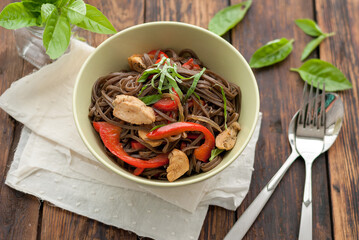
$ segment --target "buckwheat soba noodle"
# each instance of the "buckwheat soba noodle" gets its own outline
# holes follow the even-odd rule
[[[122,167],[132,173],[146,178],[173,181],[179,178],[193,175],[209,171],[217,166],[222,161],[224,153],[233,148],[240,127],[237,121],[239,117],[241,102],[241,92],[238,86],[227,81],[217,74],[210,70],[205,68],[200,60],[192,50],[185,49],[177,53],[171,49],[155,50],[148,53],[134,54],[127,59],[131,70],[111,73],[98,79],[93,86],[91,104],[89,111],[89,117],[100,137],[108,154]]]

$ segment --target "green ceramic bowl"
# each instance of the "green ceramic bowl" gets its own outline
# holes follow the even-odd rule
[[[152,22],[131,27],[120,32],[105,41],[91,54],[82,67],[76,81],[73,99],[73,108],[75,121],[81,137],[90,151],[101,163],[114,172],[126,178],[142,184],[163,187],[169,187],[186,185],[201,181],[213,176],[220,172],[233,162],[241,153],[248,143],[254,131],[259,112],[259,94],[256,80],[248,64],[241,54],[230,44],[220,37],[200,27],[178,22]],[[90,104],[92,85],[98,78],[111,72],[128,69],[127,58],[133,54],[147,52],[151,50],[161,48],[172,48],[178,51],[185,48],[193,49],[205,65],[229,81],[239,85],[242,91],[242,104],[239,122],[242,129],[239,133],[235,147],[226,154],[222,162],[215,168],[208,172],[170,182],[155,180],[151,180],[136,176],[120,167],[109,158],[103,149],[103,145],[92,126],[88,117],[88,108]]]

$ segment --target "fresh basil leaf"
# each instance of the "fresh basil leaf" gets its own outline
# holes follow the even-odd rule
[[[159,73],[162,70],[155,68],[152,68],[145,70],[142,74],[137,81],[138,82],[145,82],[150,75]]]
[[[55,11],[58,12],[58,11],[55,5],[51,4],[43,4],[41,8],[41,13],[42,23],[45,23],[50,15]]]
[[[227,129],[227,111],[226,98],[224,90],[222,86],[218,85],[219,86],[220,86],[222,94],[224,107],[224,117],[225,129]]]
[[[37,24],[37,19],[32,13],[27,10],[21,2],[16,2],[8,5],[4,8],[0,14],[0,26],[1,26],[7,29],[16,29],[24,27],[32,26],[36,26]]]
[[[194,92],[198,82],[200,78],[203,74],[205,72],[206,68],[203,68],[200,72],[195,75],[194,75],[192,84],[188,91],[187,92],[186,97],[185,95],[184,101],[188,101],[187,100]]]
[[[166,126],[166,124],[159,124],[161,125],[157,125],[150,130],[150,132],[151,132],[161,127]]]
[[[75,25],[79,27],[96,33],[107,34],[113,34],[117,32],[110,22],[109,21],[98,9],[93,6],[86,4],[86,14],[83,20]]]
[[[219,11],[210,21],[208,27],[209,31],[210,31],[220,36],[221,36],[231,29],[241,21],[250,7],[252,3],[252,0],[248,0],[238,4],[227,7]]]
[[[40,15],[41,11],[41,8],[43,4],[47,4],[47,3],[56,5],[54,4],[59,0],[23,0],[21,1],[26,9],[36,15]]]
[[[224,149],[222,149],[214,148],[213,150],[212,148],[210,159],[209,157],[209,161],[212,161],[213,159],[224,151]]]
[[[289,70],[297,72],[300,74],[301,78],[309,84],[311,84],[315,87],[320,83],[325,82],[325,91],[338,91],[342,90],[351,89],[352,85],[342,72],[330,63],[323,61],[319,59],[310,59],[304,63],[300,68],[292,68]],[[322,85],[319,85],[319,88],[322,89]]]
[[[57,7],[61,8],[65,6],[66,6],[66,4],[70,1],[68,0],[57,0],[57,5],[56,3]]]
[[[303,51],[301,58],[301,62],[302,61],[307,58],[314,49],[318,47],[323,40],[335,34],[333,33],[328,33],[330,34],[325,34],[321,35],[307,44]]]
[[[70,42],[71,32],[71,27],[69,21],[67,17],[62,15],[59,15],[57,11],[53,11],[51,15],[47,19],[45,28],[43,36],[43,42],[46,49],[46,53],[50,56],[51,59],[55,59],[59,57],[66,51],[68,47]]]
[[[165,74],[169,82],[169,83],[174,89],[177,93],[180,99],[182,99],[183,95],[183,94],[176,81],[166,70]]]
[[[314,37],[317,37],[323,34],[322,30],[320,28],[313,20],[309,19],[299,19],[295,20],[296,25],[300,28],[307,34]]]
[[[259,68],[272,65],[285,59],[291,52],[293,48],[292,44],[295,40],[289,40],[285,38],[281,38],[270,42],[260,48],[255,52],[250,60],[249,65],[253,68]]]
[[[302,61],[307,58],[314,49],[318,47],[321,42],[326,38],[326,35],[320,35],[320,36],[313,40],[308,43],[304,49],[301,57],[301,61]]]
[[[150,105],[155,103],[161,99],[161,95],[159,94],[155,95],[150,95],[143,97],[138,98],[146,104],[146,105]]]
[[[165,76],[165,71],[167,71],[167,65],[164,65],[161,71],[161,74],[159,82],[158,89],[159,93],[162,93],[162,88],[166,75]]]
[[[68,17],[71,24],[76,24],[82,21],[83,21],[84,18],[86,14],[86,6],[83,0],[77,0],[73,2],[66,7],[65,7],[67,10],[67,17]]]

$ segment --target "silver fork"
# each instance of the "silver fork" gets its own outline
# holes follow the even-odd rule
[[[312,240],[312,165],[314,161],[321,153],[324,147],[325,123],[325,85],[323,82],[323,90],[321,96],[319,94],[319,83],[318,83],[315,95],[313,98],[313,85],[312,83],[308,94],[308,87],[306,82],[303,92],[303,103],[297,121],[295,145],[298,152],[303,158],[305,161],[305,168],[306,172],[304,192],[301,215],[299,235],[299,240]]]

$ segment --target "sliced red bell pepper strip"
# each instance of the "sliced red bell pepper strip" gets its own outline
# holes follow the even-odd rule
[[[199,124],[190,122],[177,122],[175,123],[169,124],[165,126],[161,127],[150,132],[146,135],[149,139],[154,140],[162,139],[163,138],[168,137],[179,134],[186,131],[198,131],[203,133],[205,137],[205,141],[199,148],[195,149],[194,154],[197,159],[206,163],[211,155],[211,151],[215,144],[215,139],[212,133],[205,127]]]
[[[192,70],[199,70],[201,69],[199,65],[194,63],[194,62],[193,58],[190,58],[187,62],[182,65],[182,67]]]
[[[139,176],[141,173],[142,175],[142,171],[143,172],[145,168],[136,168],[133,173],[134,175]]]
[[[173,91],[175,96],[173,101],[170,97],[163,98],[158,101],[154,104],[153,103],[153,107],[159,110],[166,111],[173,111],[178,109],[178,103],[180,103],[180,99],[179,96],[176,91],[172,88],[172,92]]]
[[[132,157],[127,154],[124,150],[121,143],[119,142],[120,138],[121,128],[106,122],[93,122],[93,125],[96,131],[98,131],[103,142],[107,149],[113,154],[125,162],[135,167],[140,168],[156,168],[168,164],[169,160],[167,154],[160,154],[153,158],[148,160],[144,160],[137,158]]]
[[[160,51],[156,60],[162,59],[164,57],[168,58],[168,55],[161,51]],[[153,50],[149,52],[146,54],[150,55],[150,58],[152,55],[152,59],[154,57],[157,51],[158,50]]]
[[[135,150],[145,149],[146,147],[142,144],[136,141],[131,141],[131,148]]]

